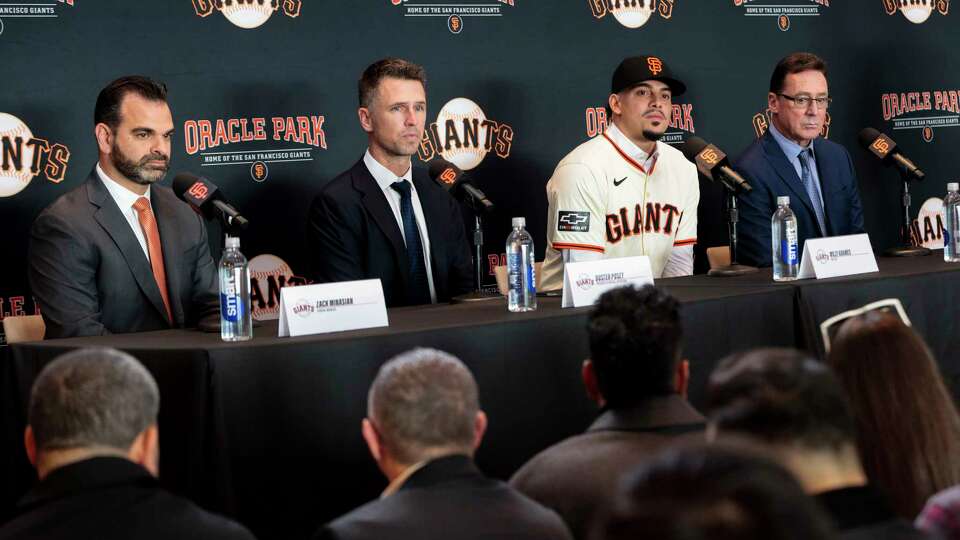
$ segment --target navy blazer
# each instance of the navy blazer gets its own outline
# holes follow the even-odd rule
[[[412,303],[407,293],[410,279],[406,248],[400,228],[383,192],[361,159],[350,169],[330,181],[315,198],[310,207],[307,235],[311,244],[308,249],[312,261],[313,277],[318,283],[366,279],[381,279],[387,307],[405,306]],[[429,179],[425,171],[414,168],[412,176],[422,207],[430,242],[431,269],[438,302],[447,302],[451,297],[474,290],[473,265],[459,204],[441,187]]]
[[[170,188],[154,184],[151,188],[151,205],[157,221],[162,247],[170,306],[174,321],[169,321],[151,266],[127,220],[94,170],[83,184],[60,197],[37,217],[31,228],[29,251],[29,278],[32,291],[40,304],[48,338],[54,338],[149,331],[196,325],[201,319],[216,314],[220,308],[216,266],[210,254],[205,223],[187,204],[179,200]]]
[[[798,220],[798,244],[800,257],[806,239],[828,236],[837,236],[864,232],[862,209],[855,173],[850,155],[843,146],[819,137],[813,142],[824,205],[826,231],[821,231],[816,219],[810,199],[797,172],[769,131],[749,146],[734,162],[734,168],[752,185],[752,192],[738,194],[739,211],[738,234],[738,262],[755,266],[772,266],[771,219],[776,210],[778,196],[789,196],[791,208]]]

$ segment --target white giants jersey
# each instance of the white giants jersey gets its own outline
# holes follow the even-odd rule
[[[696,244],[699,189],[696,167],[678,150],[662,142],[657,143],[657,156],[649,172],[614,141],[620,138],[605,133],[580,145],[560,161],[547,185],[548,210],[547,247],[540,288],[544,290],[562,289],[564,260],[561,250],[585,250],[600,253],[604,259],[644,255],[649,256],[654,277],[660,278],[673,247]]]

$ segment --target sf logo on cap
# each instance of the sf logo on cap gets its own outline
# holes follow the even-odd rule
[[[648,67],[650,71],[653,75],[657,75],[662,71],[663,67],[663,63],[659,58],[653,57],[649,57],[647,60]]]

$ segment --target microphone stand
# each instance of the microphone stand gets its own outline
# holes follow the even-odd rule
[[[471,199],[470,207],[473,209],[475,217],[475,224],[473,233],[474,255],[475,284],[476,288],[473,292],[460,295],[452,298],[452,303],[460,303],[493,300],[503,298],[499,293],[488,293],[482,291],[483,248],[484,238],[482,223],[482,208]]]
[[[738,264],[737,259],[737,229],[738,215],[736,190],[725,182],[722,182],[726,189],[727,199],[727,215],[729,239],[730,264],[716,268],[711,268],[708,273],[708,276],[717,277],[730,277],[753,273],[759,270],[755,267]]]
[[[926,256],[931,254],[931,250],[925,247],[913,245],[911,233],[912,224],[912,220],[910,216],[911,196],[909,190],[909,186],[911,178],[907,172],[901,169],[899,172],[902,180],[901,199],[903,207],[903,222],[900,229],[900,246],[890,248],[884,251],[884,256],[895,257]]]

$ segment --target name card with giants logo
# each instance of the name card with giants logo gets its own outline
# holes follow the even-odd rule
[[[388,321],[382,285],[379,279],[364,280],[329,283],[283,288],[280,294],[280,304],[279,337],[292,337],[332,332],[388,326]]]
[[[676,0],[587,0],[592,16],[599,21],[609,14],[618,22],[626,28],[636,29],[645,25],[655,13],[660,15],[664,20],[669,20],[672,16]]]
[[[695,134],[694,113],[694,105],[690,103],[674,103],[671,107],[669,118],[669,127],[660,140],[668,144],[675,145],[683,144],[690,136]],[[586,136],[592,138],[604,133],[610,121],[608,117],[606,107],[588,107],[585,112],[586,128]]]
[[[27,187],[34,177],[42,173],[50,182],[61,183],[66,175],[70,152],[65,145],[34,136],[30,129],[22,120],[10,114],[0,112],[0,197],[9,197],[15,195]]]
[[[939,128],[960,126],[960,91],[956,90],[940,89],[934,90],[899,92],[890,92],[882,94],[881,103],[883,118],[895,130],[920,130],[921,138],[926,142],[931,142],[934,137],[934,130]]]
[[[183,126],[185,151],[189,156],[199,154],[201,167],[230,166],[241,166],[248,170],[251,178],[257,182],[264,182],[269,176],[270,164],[314,161],[314,152],[327,149],[326,134],[324,130],[325,115],[298,115],[293,116],[253,117],[247,118],[191,119],[185,121]],[[239,150],[237,146],[250,148]],[[244,143],[267,143],[263,144],[248,144]]]
[[[823,238],[809,239],[804,242],[803,254],[798,274],[798,279],[814,278],[819,279],[867,273],[878,272],[878,268],[868,234],[858,234]]]
[[[389,0],[393,6],[402,6],[404,10],[403,16],[414,18],[440,18],[445,20],[447,29],[453,34],[459,34],[463,31],[467,18],[498,18],[504,15],[504,6],[514,7],[517,0],[461,0],[453,2],[449,0]]]
[[[302,0],[192,0],[193,5],[196,15],[204,18],[215,12],[220,12],[229,22],[243,29],[252,29],[263,25],[275,12],[279,11],[291,18],[299,17],[302,4]]]
[[[948,15],[949,11],[950,0],[882,0],[885,12],[889,15],[894,15],[899,11],[906,19],[915,24],[921,24],[927,21],[934,12],[937,12],[944,16]]]
[[[822,9],[830,7],[830,0],[778,0],[774,3],[767,0],[733,0],[734,7],[743,9],[745,17],[775,18],[778,29],[785,32],[791,28],[791,17],[820,17]]]
[[[477,167],[491,151],[504,160],[509,157],[515,132],[511,126],[488,118],[478,104],[468,98],[458,97],[446,103],[441,109],[435,122],[426,127],[418,152],[419,158],[426,163],[438,155],[453,163],[463,170],[470,170]]]
[[[565,264],[562,297],[562,307],[578,307],[594,305],[602,293],[613,288],[631,285],[638,287],[654,283],[649,256],[635,256]]]

